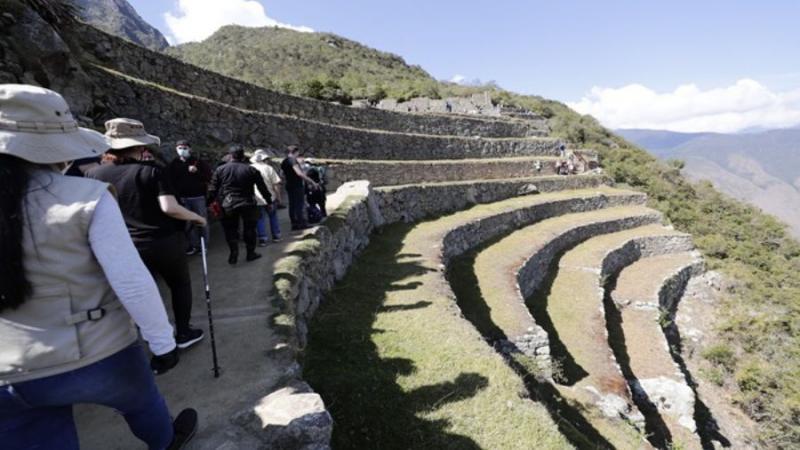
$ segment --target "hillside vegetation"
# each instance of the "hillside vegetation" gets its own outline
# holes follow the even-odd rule
[[[303,33],[275,27],[249,28],[238,26],[225,26],[203,42],[185,44],[168,49],[167,53],[185,61],[223,74],[286,93],[347,103],[354,98],[368,98],[379,99],[388,96],[397,97],[423,95],[436,95],[437,82],[420,67],[408,65],[401,57],[369,48],[358,43],[329,33]]]
[[[708,183],[693,184],[680,175],[681,161],[665,163],[603,128],[591,117],[581,116],[559,103],[531,98],[519,98],[528,107],[551,118],[556,134],[600,151],[603,166],[616,181],[644,191],[650,196],[651,205],[665,214],[678,230],[692,233],[697,246],[704,254],[710,269],[721,270],[731,282],[719,311],[717,342],[705,349],[702,356],[708,361],[708,370],[700,375],[705,381],[723,385],[734,391],[736,404],[761,425],[763,444],[771,448],[795,448],[800,440],[800,279],[800,244],[789,237],[784,224],[752,207],[719,193]]]

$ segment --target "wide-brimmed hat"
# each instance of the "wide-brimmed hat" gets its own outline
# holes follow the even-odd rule
[[[269,159],[270,156],[265,150],[261,149],[256,149],[252,157],[250,158],[250,162],[255,163],[259,163],[264,162],[264,161]]]
[[[38,164],[52,164],[99,156],[109,148],[109,144],[103,135],[93,130],[79,127],[66,102],[61,95],[51,90],[30,85],[10,84],[0,84],[0,154],[8,154]]]
[[[106,131],[105,135],[109,140],[111,150],[119,150],[132,147],[141,146],[156,146],[160,145],[160,138],[156,136],[148,134],[145,130],[144,126],[141,121],[125,118],[117,118],[109,120],[105,123]]]

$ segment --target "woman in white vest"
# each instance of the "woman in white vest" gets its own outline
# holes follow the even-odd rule
[[[157,287],[133,245],[118,206],[106,183],[61,175],[71,161],[100,155],[109,147],[104,135],[78,127],[64,99],[53,91],[32,86],[7,84],[0,86],[0,340],[0,445],[4,449],[40,448],[77,449],[79,445],[71,408],[74,403],[93,403],[111,407],[122,414],[133,434],[153,449],[180,448],[195,433],[198,414],[190,408],[181,412],[173,422],[152,374],[166,372],[178,363],[176,343]],[[136,323],[154,356],[149,366],[133,322]]]

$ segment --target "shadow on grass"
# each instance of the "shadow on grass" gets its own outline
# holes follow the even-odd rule
[[[505,361],[523,380],[530,396],[544,405],[561,433],[576,447],[582,449],[609,449],[614,447],[583,415],[583,411],[566,401],[552,384],[536,375],[521,359],[528,357],[517,355],[503,355]],[[456,296],[457,302],[463,314],[490,344],[494,345],[497,341],[506,339],[506,335],[492,320],[490,314],[491,310],[482,297],[474,269],[474,263],[478,253],[494,243],[490,242],[473,251],[454,259],[448,271],[448,281]]]
[[[338,449],[406,449],[410,448],[479,449],[478,445],[470,438],[446,431],[450,424],[445,420],[429,420],[418,417],[421,413],[433,411],[445,404],[472,397],[489,384],[486,378],[476,373],[462,373],[450,381],[421,387],[406,392],[397,382],[399,377],[413,375],[416,369],[413,360],[398,358],[382,358],[374,341],[377,335],[396,332],[393,330],[377,330],[374,325],[378,313],[399,312],[429,307],[430,302],[422,301],[406,305],[384,305],[388,291],[410,287],[414,283],[405,283],[408,279],[432,271],[416,262],[419,255],[399,254],[403,246],[403,240],[413,226],[399,223],[389,227],[374,235],[372,241],[348,272],[345,277],[322,303],[310,325],[309,345],[305,353],[304,376],[324,399],[335,421],[332,445]]]
[[[526,299],[526,303],[536,323],[544,329],[548,335],[551,359],[559,364],[560,370],[554,376],[555,381],[562,385],[572,386],[588,375],[585,369],[579,365],[561,340],[558,332],[547,310],[548,303],[553,284],[558,275],[560,258],[570,249],[565,249],[554,256],[547,270],[547,274],[540,284],[539,288],[530,297]]]
[[[657,407],[650,399],[646,392],[642,389],[636,389],[640,382],[633,372],[631,366],[622,324],[623,320],[621,313],[614,303],[611,294],[616,287],[618,274],[606,280],[604,288],[604,308],[608,333],[608,342],[623,375],[633,391],[633,400],[639,410],[645,418],[645,430],[648,441],[657,449],[668,449],[673,447],[673,438]]]

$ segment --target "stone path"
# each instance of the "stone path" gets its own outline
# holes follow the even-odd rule
[[[222,375],[217,379],[213,378],[210,340],[207,332],[204,341],[181,353],[181,363],[170,372],[156,379],[173,415],[185,407],[194,407],[200,415],[200,430],[187,449],[254,448],[258,446],[257,439],[235,423],[236,417],[246,412],[261,398],[269,394],[286,372],[292,370],[292,361],[270,351],[280,339],[269,329],[268,318],[274,310],[268,299],[274,263],[289,243],[300,235],[286,232],[289,228],[287,210],[280,210],[284,241],[257,250],[265,257],[251,263],[240,262],[235,268],[227,265],[227,249],[219,224],[213,224],[208,260],[216,339]],[[75,417],[78,424],[81,448],[91,450],[140,449],[145,447],[128,430],[124,420],[112,410],[95,406],[82,405],[75,408]],[[192,324],[208,332],[208,325],[202,280],[202,263],[199,255],[190,258],[194,299]],[[168,312],[171,312],[168,289],[160,285]]]

